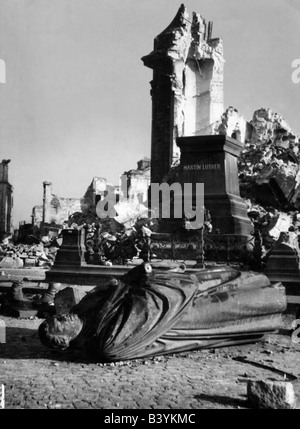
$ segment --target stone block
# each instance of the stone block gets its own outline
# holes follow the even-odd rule
[[[36,259],[34,258],[27,258],[25,261],[25,267],[35,267],[36,265]]]
[[[57,314],[61,314],[68,313],[72,307],[80,302],[82,298],[86,295],[86,290],[84,290],[80,287],[76,286],[69,286],[58,292],[55,296],[54,303],[55,303],[55,307]]]
[[[292,382],[278,381],[273,381],[269,380],[263,381],[259,381],[249,381],[247,387],[247,393],[248,399],[251,403],[253,405],[258,408],[277,409],[296,409],[296,399]]]
[[[3,306],[3,311],[5,315],[22,319],[26,319],[36,317],[38,316],[39,309],[35,308],[32,306],[32,302],[24,300],[25,301],[5,303]]]
[[[23,260],[18,257],[15,257],[5,256],[0,263],[0,268],[12,268],[14,269],[23,267]]]
[[[276,278],[283,282],[288,280],[299,281],[300,277],[300,253],[298,244],[294,237],[295,234],[292,232],[281,232],[279,239],[275,244],[273,248],[268,255],[265,273],[270,279]]]

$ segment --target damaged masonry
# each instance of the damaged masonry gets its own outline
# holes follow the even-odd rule
[[[224,111],[223,86],[224,57],[222,39],[213,37],[213,25],[196,12],[190,15],[182,4],[171,24],[155,38],[153,51],[141,60],[154,71],[151,83],[152,115],[151,159],[142,158],[135,169],[125,171],[126,187],[110,185],[103,177],[94,177],[83,198],[64,198],[52,193],[52,182],[43,182],[43,205],[34,207],[31,228],[21,227],[18,236],[12,234],[7,225],[1,245],[0,310],[9,327],[34,326],[34,334],[25,332],[18,344],[5,344],[3,358],[10,362],[12,355],[34,359],[38,379],[44,371],[61,390],[60,370],[67,381],[58,398],[46,404],[47,408],[67,408],[68,384],[76,391],[75,374],[97,390],[96,398],[89,400],[89,395],[71,403],[73,408],[89,408],[92,403],[98,408],[110,407],[109,396],[120,398],[113,407],[168,408],[200,408],[210,397],[233,408],[296,408],[299,389],[297,360],[299,353],[295,308],[289,299],[299,296],[300,265],[299,248],[299,140],[281,116],[269,109],[258,109],[247,123],[233,106]],[[155,219],[146,209],[152,183],[165,184],[204,183],[203,226],[190,230],[186,216],[174,217],[174,200],[170,193],[171,216]],[[168,393],[179,390],[177,376],[186,381],[175,402],[153,399],[150,386],[157,373],[163,379],[165,370],[177,381],[167,387]],[[114,216],[100,219],[96,206],[107,199],[110,193],[117,194]],[[227,394],[240,396],[238,401],[220,397],[211,387],[226,385]],[[141,380],[141,397],[147,399],[141,406],[134,394],[137,380]],[[196,192],[191,188],[191,201],[198,202]],[[210,394],[203,393],[206,382],[210,383]],[[52,360],[45,370],[41,361]],[[5,385],[12,390],[8,377]]]
[[[144,65],[153,69],[153,79],[151,83],[151,92],[153,105],[152,124],[151,165],[151,177],[152,183],[160,183],[171,167],[181,157],[176,141],[177,137],[209,134],[208,129],[209,125],[219,120],[224,111],[223,102],[223,70],[224,62],[222,41],[218,38],[212,38],[212,22],[207,23],[199,14],[193,13],[192,20],[183,4],[172,22],[154,41],[154,50],[149,55],[142,58]]]

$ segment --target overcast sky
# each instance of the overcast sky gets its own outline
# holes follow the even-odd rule
[[[52,180],[54,193],[67,197],[82,197],[93,176],[102,176],[117,185],[119,175],[126,170],[136,167],[136,162],[144,156],[150,156],[151,132],[151,105],[150,90],[151,70],[144,67],[141,58],[152,50],[154,37],[166,28],[176,14],[181,2],[173,0],[0,0],[0,58],[6,62],[7,72],[6,83],[0,85],[0,159],[12,159],[9,169],[9,179],[14,188],[14,224],[18,225],[19,220],[30,221],[32,206],[42,204],[42,181]],[[232,105],[249,121],[252,117],[253,111],[261,107],[269,107],[281,114],[295,131],[300,133],[300,85],[292,82],[292,61],[300,57],[300,0],[185,0],[190,15],[194,11],[201,14],[205,19],[214,21],[213,36],[223,38],[225,61],[225,108]]]

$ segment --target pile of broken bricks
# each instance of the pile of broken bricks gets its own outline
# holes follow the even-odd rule
[[[50,268],[54,261],[58,247],[51,246],[47,247],[42,243],[31,245],[22,244],[14,245],[12,244],[4,246],[5,245],[0,246],[0,268],[4,269],[6,268],[10,268],[14,269],[26,267],[39,267]]]

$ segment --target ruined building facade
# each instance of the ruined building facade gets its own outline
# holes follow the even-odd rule
[[[80,210],[80,199],[76,198],[65,198],[59,197],[52,193],[52,183],[45,181],[43,184],[44,191],[43,200],[43,223],[54,223],[61,224],[65,220],[72,214]]]
[[[207,22],[198,14],[194,12],[191,18],[183,4],[171,24],[160,34],[154,39],[154,50],[148,55],[141,58],[145,65],[153,70],[153,79],[151,83],[152,109],[151,178],[153,183],[161,183],[170,168],[179,158],[180,152],[176,142],[177,137],[209,134],[208,130],[211,124],[219,120],[224,111],[223,100],[223,47],[221,39],[212,37],[212,22]]]
[[[81,200],[81,212],[85,214],[89,212],[93,214],[96,213],[96,207],[99,201],[104,199],[108,192],[116,194],[116,201],[118,201],[120,196],[119,193],[119,186],[116,186],[108,182],[106,178],[100,177],[93,177],[92,181],[82,199]]]
[[[12,185],[8,181],[8,165],[11,160],[3,160],[0,164],[0,238],[3,238],[6,234],[10,234],[13,232],[12,223],[12,218],[13,196],[13,189]]]
[[[137,169],[132,169],[123,173],[126,178],[126,180],[122,182],[121,192],[123,198],[138,199],[142,203],[147,201],[148,197],[148,191],[150,184],[151,180],[150,175],[151,162],[149,158],[145,157],[143,159],[137,162]]]
[[[52,192],[52,183],[47,181],[43,182],[43,205],[33,207],[32,216],[32,224],[39,227],[43,224],[62,224],[69,216],[78,211],[81,211],[81,199],[77,198],[68,198],[60,197]]]
[[[119,188],[107,182],[106,178],[100,177],[93,177],[92,182],[91,182],[82,198],[67,198],[59,196],[52,191],[52,183],[48,181],[43,181],[43,204],[41,205],[34,206],[32,212],[32,225],[39,227],[50,224],[61,225],[69,219],[69,217],[76,213],[80,213],[84,214],[96,212],[96,207],[99,200],[103,199],[108,191],[119,194]],[[118,202],[118,195],[116,199]]]

